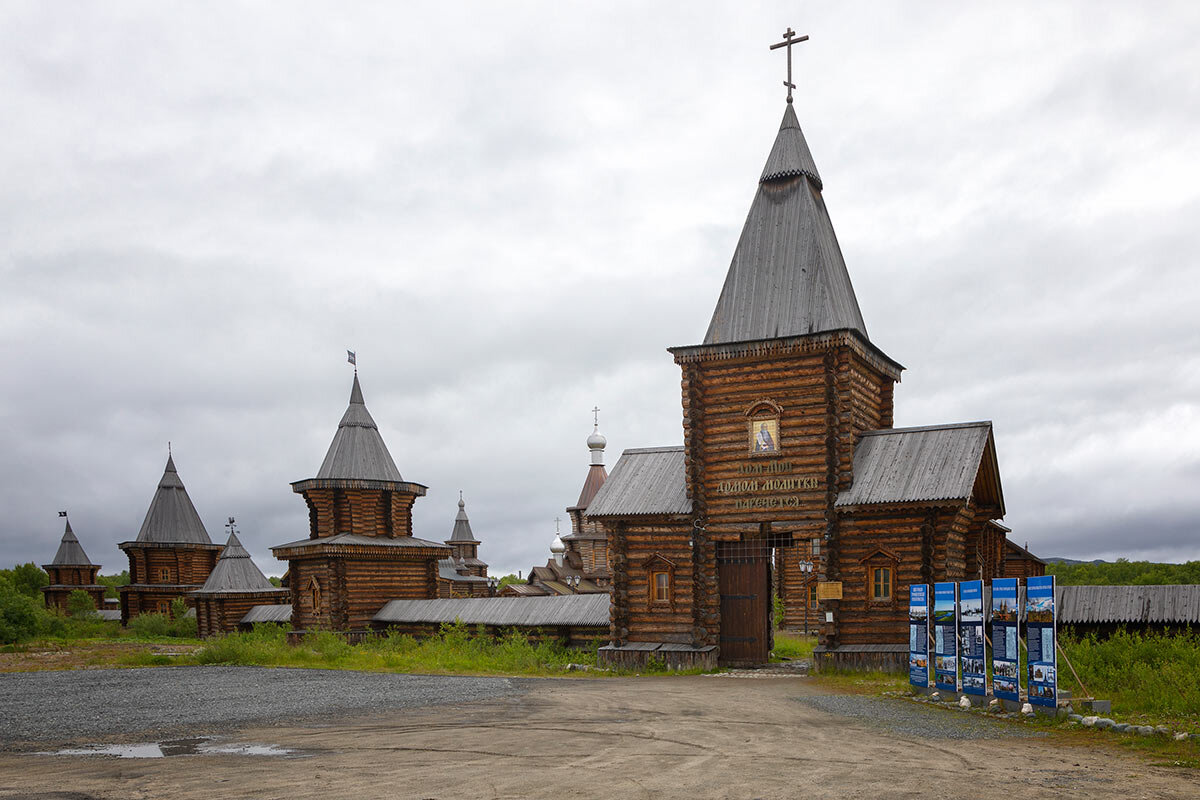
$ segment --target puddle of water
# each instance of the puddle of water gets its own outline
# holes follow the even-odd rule
[[[240,743],[216,743],[209,737],[197,737],[127,745],[96,745],[83,748],[72,748],[37,754],[46,755],[92,756],[98,755],[122,758],[158,758],[193,755],[226,754],[251,756],[295,757],[305,755],[299,751],[266,744]]]

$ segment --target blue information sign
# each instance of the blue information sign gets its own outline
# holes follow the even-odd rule
[[[987,681],[985,655],[983,588],[983,580],[963,581],[960,586],[958,630],[962,679],[962,691],[967,694],[983,696],[987,695]]]
[[[1052,707],[1057,706],[1056,633],[1055,580],[1053,575],[1027,578],[1026,597],[1026,619],[1028,687],[1029,703]]]
[[[935,686],[942,689],[957,690],[958,651],[957,646],[957,582],[934,583]]]
[[[910,636],[909,659],[910,683],[915,686],[924,688],[929,686],[929,637],[928,633],[929,615],[929,584],[917,584],[909,586],[909,620]]]
[[[992,582],[991,636],[993,659],[993,692],[996,697],[1013,701],[1020,701],[1019,654],[1019,638],[1018,578],[995,578]]]

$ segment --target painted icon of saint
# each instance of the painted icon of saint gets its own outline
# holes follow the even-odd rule
[[[777,449],[775,441],[768,427],[768,422],[762,422],[759,429],[755,435],[753,448],[754,452],[773,452]]]

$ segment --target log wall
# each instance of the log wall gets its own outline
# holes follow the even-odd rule
[[[197,617],[198,635],[203,638],[237,631],[240,621],[254,605],[285,604],[289,601],[289,595],[285,592],[247,592],[217,594],[195,597],[194,601]]]
[[[613,602],[611,613],[610,641],[618,645],[634,642],[666,642],[692,644],[695,640],[694,579],[691,548],[688,543],[693,530],[690,520],[675,521],[658,519],[633,523],[618,523],[609,533],[609,548],[612,554]],[[651,602],[650,573],[662,570],[671,575],[671,601],[666,603]]]
[[[389,601],[395,599],[426,599],[438,597],[437,559],[428,557],[400,558],[362,558],[318,556],[310,558],[294,558],[289,561],[291,600],[293,606],[292,625],[295,630],[331,629],[338,630],[369,628],[372,617]],[[314,577],[320,587],[318,607],[314,608],[311,583]]]

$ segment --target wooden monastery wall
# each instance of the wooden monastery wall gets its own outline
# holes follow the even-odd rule
[[[288,602],[288,595],[277,595],[249,593],[220,596],[200,597],[195,598],[195,608],[197,616],[198,634],[201,638],[237,631],[240,620],[246,615],[253,606],[278,603],[283,604]]]
[[[363,629],[369,627],[371,619],[388,601],[395,599],[425,599],[438,597],[437,565],[435,559],[405,560],[382,560],[346,558],[315,558],[290,561],[293,612],[292,623],[295,630],[324,629]],[[320,607],[314,613],[310,580],[315,576],[320,586]]]
[[[930,508],[894,507],[868,512],[842,513],[838,525],[839,579],[842,583],[843,598],[838,604],[833,626],[837,644],[888,644],[906,641],[908,591],[909,584],[963,579],[963,544],[971,516],[969,507]],[[892,567],[892,596],[890,602],[871,601],[871,570],[876,567]],[[950,553],[952,559],[947,567],[945,553]]]
[[[291,594],[290,600],[293,609],[291,623],[294,630],[329,629],[333,627],[330,614],[331,582],[331,571],[328,563],[322,560],[300,560],[294,559],[289,561],[289,586]],[[317,605],[313,601],[313,593],[309,587],[314,577],[320,588]]]
[[[805,630],[815,632],[819,629],[821,617],[818,603],[811,597],[820,578],[821,555],[812,555],[812,538],[797,538],[793,546],[776,548],[775,580],[777,593],[781,600],[784,611],[781,627],[790,630]],[[802,560],[814,564],[813,570],[806,573],[798,566]]]
[[[617,642],[669,642],[690,644],[694,641],[693,576],[691,549],[688,544],[692,530],[690,522],[659,522],[631,523],[628,527],[621,525],[609,535],[612,541],[613,601],[611,639]],[[668,571],[671,576],[671,600],[667,603],[651,602],[650,574],[660,570]]]

